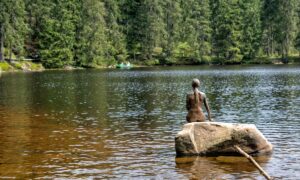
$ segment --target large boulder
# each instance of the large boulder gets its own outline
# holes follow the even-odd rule
[[[257,155],[264,154],[272,152],[272,146],[258,129],[252,124],[234,124],[230,123],[210,122],[195,122],[183,125],[183,130],[178,133],[175,139],[175,143],[176,153],[178,156],[187,155],[238,155],[237,151],[235,150],[234,145],[238,145],[242,149],[249,154],[253,154]]]

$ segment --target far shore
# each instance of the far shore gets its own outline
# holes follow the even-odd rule
[[[90,69],[115,69],[116,67],[115,65],[105,66],[98,66],[98,65],[91,67],[86,67],[74,66],[68,65],[61,68],[45,68],[42,64],[41,62],[24,61],[20,60],[8,61],[4,60],[6,61],[0,61],[0,73],[3,72],[38,72],[46,70],[69,70]],[[290,58],[288,63],[284,63],[279,59],[281,58],[258,58],[254,60],[249,61],[245,63],[233,64],[222,64],[214,62],[208,63],[179,63],[159,64],[155,64],[147,63],[147,61],[144,63],[133,63],[136,61],[130,61],[132,65],[133,68],[148,67],[154,67],[175,66],[201,66],[205,65],[218,66],[239,65],[280,65],[287,64],[291,65],[296,64],[300,64],[300,57],[294,57]]]

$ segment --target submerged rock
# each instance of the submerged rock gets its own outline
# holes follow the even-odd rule
[[[272,146],[258,129],[252,124],[234,124],[230,123],[210,122],[195,122],[193,123],[189,123],[184,125],[183,130],[178,133],[175,139],[175,143],[176,153],[178,156],[183,155],[238,155],[233,145],[237,145],[249,154],[264,154],[272,152]]]

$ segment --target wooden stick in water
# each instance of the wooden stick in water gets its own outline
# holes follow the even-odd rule
[[[249,155],[238,146],[236,145],[234,146],[237,151],[244,156],[258,169],[263,175],[267,180],[271,180],[272,179],[271,176],[268,175],[267,172],[265,172],[262,168],[252,157],[252,156]]]

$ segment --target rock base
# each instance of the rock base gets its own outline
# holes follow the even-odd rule
[[[193,123],[189,123],[184,125],[183,130],[178,133],[175,139],[175,147],[177,156],[194,155],[239,155],[233,145],[237,145],[249,154],[254,155],[258,155],[267,154],[272,152],[272,145],[263,135],[253,124],[234,124],[230,123],[210,122],[195,122]]]

